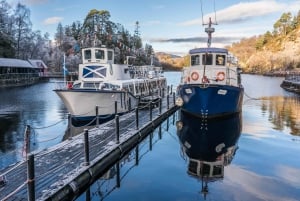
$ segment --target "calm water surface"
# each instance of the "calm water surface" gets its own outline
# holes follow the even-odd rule
[[[201,122],[194,122],[177,113],[172,116],[153,132],[152,138],[148,137],[136,148],[122,159],[119,164],[113,167],[76,200],[166,200],[243,200],[247,201],[260,200],[300,200],[300,96],[282,90],[279,86],[283,78],[275,78],[251,75],[243,75],[242,80],[245,90],[242,118],[234,117],[205,123]],[[32,149],[40,150],[53,145],[62,140],[67,124],[66,116],[67,112],[58,97],[52,91],[54,83],[42,83],[31,87],[0,90],[0,151],[0,169],[19,160],[23,160],[22,153],[24,129],[26,124],[32,125],[35,132]],[[221,173],[223,168],[223,176],[211,181],[192,174],[195,167],[189,160],[194,157],[202,157],[201,161],[207,164],[211,164],[221,157],[227,159],[225,164],[217,166],[216,173]],[[176,87],[179,80],[179,72],[165,72],[169,83]],[[191,147],[197,149],[188,151],[183,147]],[[218,150],[218,156],[211,154],[214,150]],[[121,169],[118,175],[116,166]]]

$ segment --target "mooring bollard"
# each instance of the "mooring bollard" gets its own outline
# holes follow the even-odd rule
[[[98,128],[99,124],[99,107],[97,104],[95,109],[96,111],[95,110],[96,116],[96,125]]]
[[[171,85],[170,89],[171,87],[170,92],[171,95],[173,92],[172,93],[173,89],[173,85]]]
[[[88,166],[89,164],[89,141],[88,134],[89,136],[88,131],[88,129],[84,129],[84,143],[85,159],[85,166]]]
[[[120,135],[119,122],[119,115],[117,115],[115,116],[116,130],[116,143],[119,144],[120,143],[119,139]]]
[[[138,107],[136,107],[135,112],[136,116],[135,114],[136,118],[136,128],[138,131],[139,127],[139,116]]]
[[[35,201],[35,183],[34,179],[35,175],[34,162],[34,156],[35,155],[31,154],[28,156],[27,167],[27,171],[28,193],[28,200],[31,201]]]

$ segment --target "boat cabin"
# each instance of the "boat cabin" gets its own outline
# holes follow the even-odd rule
[[[190,53],[190,58],[191,66],[195,66],[199,65],[206,66],[226,66],[227,62],[227,60],[228,50],[223,48],[198,48],[190,50],[189,55]]]
[[[82,49],[82,60],[83,64],[90,63],[114,63],[114,53],[113,49],[111,49],[104,47],[93,47],[91,48],[86,48]]]

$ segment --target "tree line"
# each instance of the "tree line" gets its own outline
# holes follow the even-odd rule
[[[229,47],[227,47],[238,59],[241,66],[245,72],[256,73],[266,73],[274,71],[279,71],[292,70],[300,68],[300,49],[299,45],[297,45],[300,41],[299,30],[300,32],[300,10],[294,17],[290,12],[283,13],[279,19],[274,23],[272,31],[268,31],[261,35],[243,39],[238,42],[234,43]]]
[[[147,44],[143,47],[139,29],[140,27],[138,20],[135,24],[135,29],[132,35],[123,25],[110,21],[110,12],[106,10],[101,10],[91,9],[82,22],[78,20],[68,25],[63,26],[61,23],[58,23],[57,29],[53,40],[49,40],[49,33],[42,34],[40,30],[36,31],[32,30],[32,23],[30,19],[30,11],[25,5],[18,3],[14,9],[4,0],[0,2],[0,57],[4,58],[31,59],[42,59],[52,71],[62,71],[62,63],[65,55],[66,66],[69,71],[77,71],[78,65],[81,61],[81,57],[80,52],[81,48],[91,46],[106,46],[115,49],[115,62],[122,63],[126,61],[126,56],[136,56],[134,64],[139,65],[150,64],[150,60],[153,59],[154,51],[151,45]],[[154,64],[158,64],[158,60],[154,57]]]

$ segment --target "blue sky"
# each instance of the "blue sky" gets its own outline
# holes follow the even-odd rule
[[[300,9],[300,0],[195,0],[91,0],[6,0],[14,6],[18,1],[26,5],[31,11],[31,20],[33,24],[33,30],[42,30],[42,33],[48,32],[53,39],[59,21],[64,25],[69,25],[75,21],[83,21],[86,16],[91,9],[104,10],[108,10],[111,15],[111,21],[122,24],[132,35],[134,32],[135,22],[139,20],[140,28],[140,33],[144,44],[151,44],[156,52],[165,52],[180,55],[185,55],[189,49],[197,47],[206,46],[207,36],[202,25],[202,14],[204,22],[207,22],[210,16],[215,21],[215,9],[218,26],[215,26],[216,31],[213,35],[212,46],[218,47],[222,47],[242,38],[263,34],[267,31],[272,31],[274,22],[278,20],[283,12],[291,12],[295,15]]]

